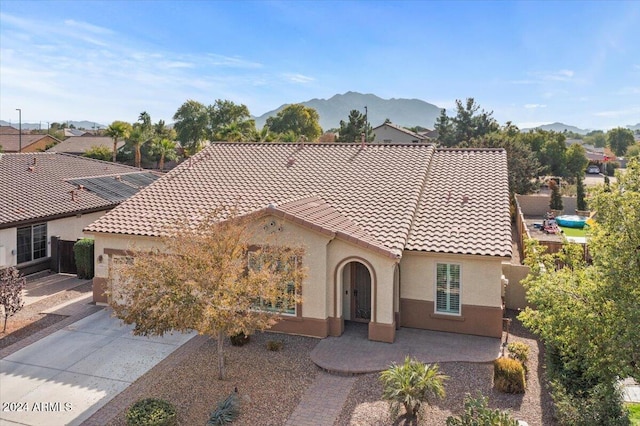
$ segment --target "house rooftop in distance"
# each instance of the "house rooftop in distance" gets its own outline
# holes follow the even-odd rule
[[[8,153],[0,155],[0,191],[2,198],[0,205],[0,228],[5,228],[42,219],[48,219],[110,209],[132,195],[158,178],[154,173],[127,166],[65,154],[53,153]]]

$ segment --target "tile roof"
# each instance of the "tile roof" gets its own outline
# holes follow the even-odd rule
[[[382,128],[386,126],[396,130],[404,133],[419,140],[424,140],[425,136],[422,135],[414,132],[408,129],[390,122],[387,122],[372,129],[372,130],[375,134],[376,129],[378,129]]]
[[[19,134],[20,132],[20,130],[11,126],[0,126],[0,135],[15,134]]]
[[[29,146],[41,140],[41,139],[50,138],[52,142],[56,141],[57,139],[51,135],[31,134],[24,134],[20,135],[18,131],[18,133],[5,134],[0,134],[0,145],[5,153],[18,152],[21,142],[22,149],[24,150]]]
[[[80,212],[98,210],[111,208],[120,202],[103,197],[88,189],[78,190],[78,185],[73,183],[73,179],[104,177],[115,180],[116,175],[122,177],[150,173],[132,167],[95,160],[65,154],[47,153],[15,153],[11,154],[0,154],[0,228],[7,228],[16,224],[56,216],[62,217]],[[130,191],[133,185],[126,183],[126,189]],[[135,191],[139,190],[142,185],[137,185]],[[76,191],[72,198],[72,189]]]
[[[505,151],[488,149],[482,150],[474,150],[438,149],[434,154],[427,180],[428,184],[424,189],[409,236],[406,248],[410,250],[449,253],[490,255],[507,257],[511,255],[511,223],[510,219],[507,162]]]
[[[76,153],[81,154],[96,146],[106,147],[111,151],[113,148],[113,140],[111,137],[103,136],[74,136],[76,137],[71,137],[48,149],[47,152]],[[118,141],[117,148],[120,149],[125,143],[125,141]]]
[[[457,246],[432,246],[430,241],[422,241],[419,233],[409,233],[412,227],[419,231],[430,226],[422,221],[459,213],[450,205],[438,206],[440,210],[431,212],[431,204],[424,198],[428,190],[435,190],[445,183],[463,191],[469,188],[478,189],[477,200],[489,200],[490,206],[482,206],[475,200],[467,206],[471,213],[462,216],[470,229],[486,225],[488,212],[501,229],[510,227],[508,195],[503,200],[503,188],[507,188],[506,154],[502,151],[435,151],[432,145],[369,145],[362,149],[359,144],[214,143],[89,226],[85,231],[152,236],[162,235],[177,220],[185,218],[196,221],[208,211],[223,207],[235,207],[239,214],[251,214],[264,209],[356,242],[398,256],[405,249],[418,250],[460,252]],[[458,242],[465,253],[504,256],[511,250],[511,236],[501,232],[499,244],[483,235],[461,234]],[[479,168],[474,161],[468,171],[464,169],[472,155],[490,160],[490,167]],[[435,160],[450,172],[446,180],[433,170]]]

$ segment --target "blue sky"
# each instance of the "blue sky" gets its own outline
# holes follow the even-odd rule
[[[640,1],[616,2],[507,2],[293,1],[258,2],[240,1],[82,1],[60,2],[3,0],[0,4],[0,119],[16,123],[20,107],[23,122],[85,120],[108,124],[114,120],[135,121],[141,111],[148,111],[153,120],[172,121],[173,114],[187,98],[211,105],[218,98],[246,104],[253,115],[260,115],[283,104],[328,97],[349,91],[375,94],[383,98],[417,98],[450,109],[456,100],[473,96],[484,109],[491,110],[500,124],[510,120],[523,128],[558,121],[584,128],[609,128],[640,123]]]

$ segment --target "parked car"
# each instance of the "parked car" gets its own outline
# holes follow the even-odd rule
[[[589,174],[600,174],[601,172],[599,166],[595,165],[589,165],[586,172]]]

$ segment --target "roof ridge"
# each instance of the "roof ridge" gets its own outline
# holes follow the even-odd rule
[[[419,196],[414,209],[412,216],[410,225],[402,246],[403,250],[405,250],[411,234],[414,227],[415,222],[418,215],[419,209],[422,204],[423,198],[426,197],[425,191],[428,181],[428,177],[430,173],[433,162],[434,157],[437,150],[435,148],[431,156],[429,156],[429,163],[422,177],[422,181],[420,187]]]

